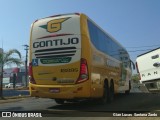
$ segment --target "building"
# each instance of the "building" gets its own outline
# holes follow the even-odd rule
[[[7,68],[3,70],[3,84],[12,83],[13,83],[13,75],[15,74],[16,75],[16,79],[15,83],[21,83],[25,85],[26,85],[25,78],[25,67],[19,67],[21,68],[16,67],[14,68]]]

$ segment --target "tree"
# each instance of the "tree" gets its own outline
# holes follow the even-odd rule
[[[132,75],[132,80],[136,83],[138,83],[140,79],[140,78],[139,74],[136,74]]]
[[[24,63],[22,62],[21,57],[21,53],[16,49],[12,49],[7,52],[4,52],[0,57],[0,62],[4,63],[3,64],[2,63],[3,67],[7,65],[16,64],[18,66]],[[17,54],[19,58],[13,56],[13,54]]]
[[[0,97],[3,98],[3,70],[4,66],[8,65],[15,64],[18,66],[24,63],[22,62],[21,57],[21,53],[16,49],[12,49],[7,52],[1,53],[0,56],[0,62],[2,66],[2,71],[1,69],[2,72],[0,74],[0,78],[1,82],[0,87]],[[15,57],[14,54],[18,55],[18,57]]]

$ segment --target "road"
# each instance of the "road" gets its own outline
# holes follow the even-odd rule
[[[104,112],[106,111],[157,111],[159,110],[160,112],[160,94],[141,93],[131,93],[130,95],[120,94],[116,96],[114,101],[105,105],[96,104],[98,103],[95,101],[84,101],[76,103],[67,103],[63,105],[59,105],[55,103],[55,101],[51,99],[37,98],[32,97],[26,98],[22,98],[22,100],[18,102],[10,103],[5,103],[0,105],[0,111],[38,111],[40,110],[53,111],[94,111]]]
[[[116,115],[124,113],[128,115],[131,113],[132,114],[134,113],[133,112],[138,114],[139,113],[143,114],[154,113],[160,115],[160,94],[147,93],[139,92],[138,87],[132,89],[132,93],[128,95],[123,94],[123,93],[116,95],[114,101],[108,104],[104,105],[97,104],[97,101],[84,101],[77,103],[66,103],[62,105],[57,104],[54,100],[50,99],[38,98],[31,97],[25,98],[20,98],[22,99],[17,101],[19,102],[6,103],[0,104],[0,111],[17,111],[21,112],[28,111],[42,112],[43,116],[60,117],[74,117],[72,116],[79,117],[108,117],[106,116],[112,117],[114,112],[115,116]],[[117,115],[116,118],[120,118]],[[146,120],[148,120],[148,117],[146,117]]]

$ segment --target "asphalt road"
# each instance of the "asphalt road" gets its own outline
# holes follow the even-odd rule
[[[123,113],[124,114],[128,115],[136,113],[139,114],[146,114],[151,113],[152,115],[156,114],[160,115],[160,93],[156,94],[151,93],[147,93],[146,91],[142,92],[140,88],[137,86],[132,89],[132,93],[128,95],[122,94],[124,93],[118,94],[116,95],[114,101],[108,104],[104,105],[97,104],[97,101],[84,101],[77,103],[67,103],[63,105],[58,105],[55,101],[51,99],[35,98],[34,97],[22,98],[16,102],[17,101],[13,102],[0,104],[0,111],[10,111],[8,112],[14,111],[23,112],[28,111],[37,112],[41,112],[43,116],[44,117],[48,116],[53,117],[61,117],[61,119],[71,119],[71,120],[76,118],[72,118],[73,116],[79,119],[81,119],[78,117],[83,117],[87,120],[91,119],[94,120],[93,116],[94,117],[101,117],[97,120],[101,119],[105,120],[106,117],[111,117],[108,119],[112,120],[114,115],[115,115],[114,119],[121,120],[122,117],[124,120],[124,116],[119,117],[118,115]],[[131,120],[135,117],[125,117],[125,119],[127,118]],[[143,117],[146,120],[150,119],[152,117]],[[151,119],[154,120],[158,120],[158,116]],[[140,119],[142,117],[137,117]]]
[[[117,114],[127,113],[126,114],[140,113],[144,114],[153,113],[159,114],[160,110],[160,94],[140,93],[130,93],[132,94],[125,96],[127,95],[121,94],[117,95],[115,99],[112,103],[104,105],[100,105],[95,102],[97,101],[85,101],[78,103],[67,103],[63,105],[60,105],[56,104],[54,100],[50,99],[35,98],[31,97],[27,98],[24,98],[17,102],[8,103],[2,104],[0,104],[0,111],[9,111],[9,112],[13,111],[24,112],[26,111],[39,112],[43,113],[43,117],[49,117],[47,116],[54,117],[92,117],[112,117],[114,113]]]

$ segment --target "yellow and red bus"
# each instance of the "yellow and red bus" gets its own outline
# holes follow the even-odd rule
[[[30,95],[34,97],[51,98],[55,99],[56,102],[60,104],[64,103],[66,101],[86,99],[98,99],[103,102],[111,101],[116,93],[123,91],[126,93],[129,93],[131,86],[131,76],[132,72],[131,67],[131,61],[126,49],[121,45],[110,35],[103,30],[94,22],[84,14],[76,13],[72,14],[67,14],[52,16],[38,20],[33,23],[31,28],[30,45],[29,57],[30,61],[29,66],[29,83]]]

